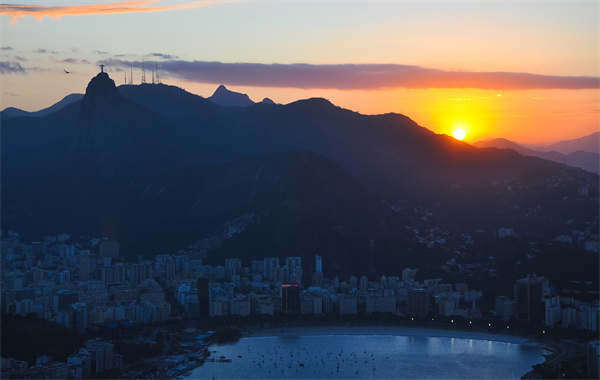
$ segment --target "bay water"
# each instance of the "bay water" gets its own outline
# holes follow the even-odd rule
[[[383,327],[385,328],[310,328],[278,329],[262,331],[229,344],[214,344],[208,347],[215,362],[208,362],[194,370],[187,378],[193,379],[396,379],[517,379],[531,370],[532,365],[544,362],[544,354],[551,354],[548,350],[539,345],[517,337],[437,330]]]

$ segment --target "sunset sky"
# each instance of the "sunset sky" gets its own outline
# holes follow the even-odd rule
[[[220,83],[235,91],[246,93],[256,102],[268,97],[282,105],[302,98],[325,97],[336,105],[366,114],[402,113],[434,132],[451,134],[459,126],[467,132],[466,142],[501,137],[519,142],[541,144],[580,137],[599,130],[599,1],[466,1],[235,1],[4,1],[0,8],[0,109],[15,107],[31,111],[47,107],[71,93],[82,93],[101,63],[119,86],[133,67],[133,83],[140,83],[142,61],[146,68],[146,81],[151,82],[151,69],[158,66],[162,81],[208,98]]]

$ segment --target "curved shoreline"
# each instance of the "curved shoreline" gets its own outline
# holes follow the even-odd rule
[[[451,338],[481,341],[488,341],[511,344],[533,346],[542,350],[553,351],[548,346],[539,340],[511,335],[504,335],[484,332],[457,330],[448,330],[444,329],[397,326],[359,326],[337,325],[335,326],[277,326],[261,327],[257,326],[244,329],[242,339],[249,338],[298,337],[331,336],[358,336],[362,335],[379,336],[393,336],[435,338]],[[536,371],[532,364],[529,370],[524,369],[520,378],[530,378]],[[539,363],[547,362],[550,355],[540,354]]]
[[[339,326],[307,327],[282,327],[252,328],[243,333],[243,338],[248,337],[279,336],[285,335],[290,336],[333,335],[386,335],[409,336],[444,337],[466,339],[486,340],[516,344],[535,344],[547,349],[542,343],[526,338],[510,335],[506,335],[460,330],[450,330],[430,328],[408,327],[376,326],[371,327],[367,326]]]

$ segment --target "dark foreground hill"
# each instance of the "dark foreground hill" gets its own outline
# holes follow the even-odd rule
[[[283,105],[262,102],[241,107],[220,107],[209,100],[166,85],[115,86],[107,74],[101,73],[90,82],[83,99],[41,118],[14,117],[3,120],[2,157],[2,228],[17,229],[33,236],[63,232],[98,236],[100,232],[119,241],[127,255],[164,253],[194,244],[203,251],[248,258],[272,256],[321,254],[343,273],[357,267],[399,264],[397,257],[408,244],[407,230],[438,227],[459,230],[512,228],[520,235],[549,239],[573,229],[598,225],[598,176],[560,164],[502,149],[480,149],[422,128],[405,116],[396,114],[367,116],[337,107],[324,99],[309,99]]]

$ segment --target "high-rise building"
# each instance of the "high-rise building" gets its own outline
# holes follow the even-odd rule
[[[291,283],[295,283],[302,287],[302,269],[301,267],[297,267],[293,269],[289,269],[289,282]]]
[[[98,373],[110,369],[114,367],[114,345],[108,342],[101,341],[95,340],[90,340],[86,342],[86,349],[89,353],[91,358],[91,365],[93,373]]]
[[[349,279],[349,281],[348,282],[350,287],[354,289],[358,287],[358,280],[356,276],[352,275]]]
[[[402,280],[405,281],[410,281],[414,280],[415,277],[418,270],[418,269],[405,268],[402,273]]]
[[[364,292],[368,291],[369,286],[369,282],[368,278],[364,275],[360,277],[360,289],[363,293]]]
[[[131,278],[132,285],[138,285],[147,279],[153,279],[153,269],[152,262],[147,261],[143,261],[137,264],[133,264],[132,269],[132,280]]]
[[[84,282],[89,281],[90,277],[90,273],[92,272],[92,264],[93,256],[87,251],[82,251],[78,258],[79,270],[79,281]]]
[[[253,260],[252,259],[250,268],[252,274],[260,274],[260,275],[264,274],[264,264],[263,260]]]
[[[300,268],[302,267],[301,262],[301,257],[287,257],[286,260],[286,264],[285,264],[288,268],[290,272],[290,273],[296,268]]]
[[[270,280],[274,280],[276,273],[275,269],[279,266],[279,259],[280,258],[277,257],[273,258],[264,258],[263,262],[264,266],[263,274],[265,278]]]
[[[286,313],[292,313],[300,311],[300,288],[298,284],[290,284],[282,283],[280,289],[280,294],[282,301],[282,311]]]
[[[315,272],[318,273],[322,273],[322,258],[320,255],[316,255],[315,258]]]
[[[516,281],[514,288],[514,296],[517,306],[517,319],[540,323],[545,322],[544,307],[544,301],[543,301],[545,277],[538,277],[534,274],[533,276],[528,275],[527,277]]]
[[[125,275],[126,273],[125,268],[122,263],[116,263],[118,264],[102,268],[102,279],[106,285],[116,283],[125,283]]]
[[[322,272],[316,272],[312,274],[311,279],[311,286],[315,287],[319,287],[323,286],[324,282],[324,277]]]
[[[272,280],[276,283],[285,283],[289,282],[289,268],[286,266],[280,267],[282,266],[277,266],[275,269],[275,276]]]
[[[71,321],[73,330],[82,333],[87,329],[87,308],[86,303],[81,302],[77,302],[72,305],[72,317]]]
[[[226,259],[225,262],[225,275],[228,280],[231,280],[232,276],[236,275],[241,274],[242,264],[241,260],[236,258],[232,259]]]

